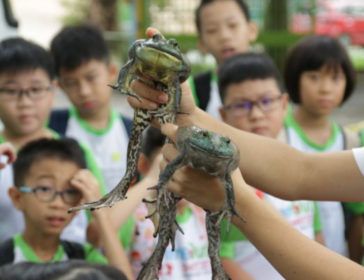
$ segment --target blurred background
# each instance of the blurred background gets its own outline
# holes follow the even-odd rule
[[[0,13],[0,39],[11,36],[18,35],[34,41],[47,48],[51,39],[63,25],[79,23],[89,21],[98,25],[103,31],[112,51],[112,60],[120,66],[127,61],[127,52],[129,47],[135,39],[144,37],[145,28],[152,25],[162,31],[166,37],[173,37],[177,39],[182,50],[188,57],[192,65],[192,73],[195,74],[214,67],[215,63],[213,58],[200,52],[197,48],[197,38],[194,21],[194,11],[200,0],[65,0],[1,0],[2,5]],[[258,51],[264,51],[273,57],[281,70],[284,58],[290,47],[301,38],[309,34],[322,34],[331,36],[340,40],[348,50],[358,75],[358,85],[352,98],[343,106],[335,112],[334,117],[337,122],[344,125],[364,120],[364,0],[246,0],[249,6],[252,19],[258,23],[260,30],[259,38],[251,47]],[[115,95],[116,109],[122,111],[128,115],[132,115],[132,110],[122,97]],[[60,92],[56,100],[56,107],[69,106],[68,102]]]

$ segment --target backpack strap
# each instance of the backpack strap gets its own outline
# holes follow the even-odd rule
[[[342,132],[344,137],[344,149],[346,150],[355,148],[361,146],[359,135],[351,131],[344,127],[341,127]]]
[[[0,266],[3,265],[14,262],[14,243],[13,238],[11,238],[5,241],[0,244]]]
[[[209,71],[198,75],[193,79],[195,87],[197,97],[199,101],[199,106],[202,110],[206,110],[210,97],[211,85],[212,73],[213,72]]]
[[[132,124],[132,120],[131,119],[120,114],[120,118],[121,118],[124,125],[127,131],[129,138],[130,136]]]
[[[61,135],[65,135],[66,130],[69,117],[70,114],[68,109],[55,109],[57,110],[52,110],[49,120],[48,127],[52,129]]]
[[[63,247],[65,252],[70,259],[85,259],[85,254],[84,247],[79,243],[74,242],[66,240],[61,240],[60,242]]]

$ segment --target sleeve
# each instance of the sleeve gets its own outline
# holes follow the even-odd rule
[[[321,232],[323,227],[322,224],[321,218],[320,218],[318,205],[316,201],[314,201],[314,218],[313,223],[314,231],[315,233],[320,232]]]
[[[363,176],[364,176],[364,147],[360,147],[362,148],[356,148],[352,149],[354,157],[359,169]]]
[[[108,264],[108,262],[105,256],[100,253],[96,248],[87,243],[86,243],[82,246],[84,246],[85,260],[89,262],[94,263]]]
[[[228,220],[224,219],[221,224],[221,241],[224,242],[228,242],[243,241],[247,240],[247,239],[243,233],[237,228],[233,225],[231,223],[230,228],[228,232],[227,225],[227,221]]]
[[[124,224],[119,230],[118,233],[118,235],[124,249],[126,250],[130,248],[132,244],[131,245],[133,238],[134,230],[135,226],[135,222],[134,215],[132,215]]]
[[[343,205],[345,210],[349,211],[351,214],[358,215],[364,214],[364,202],[344,202]]]
[[[222,242],[221,245],[219,254],[221,258],[225,258],[232,259],[234,258],[235,250],[235,245],[234,247],[235,242]]]

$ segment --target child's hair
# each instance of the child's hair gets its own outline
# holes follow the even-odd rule
[[[95,26],[87,24],[83,24],[85,25],[71,26],[64,27],[52,40],[50,49],[55,61],[55,67],[57,75],[59,75],[60,69],[63,68],[67,70],[73,70],[84,63],[94,59],[100,61],[104,61],[105,63],[109,63],[109,49],[101,31]]]
[[[49,158],[72,162],[74,163],[82,169],[87,168],[84,152],[79,145],[75,140],[69,138],[55,139],[47,139],[46,138],[32,141],[25,145],[19,152],[16,160],[13,165],[14,176],[14,180],[15,186],[19,187],[23,185],[26,178],[33,163]]]
[[[41,263],[23,262],[5,265],[0,267],[0,280],[78,280],[127,280],[126,276],[118,269],[109,265],[93,263],[91,263],[81,260],[69,260],[50,263]]]
[[[246,52],[248,53],[238,54],[230,57],[223,61],[218,70],[218,84],[220,96],[223,103],[225,98],[226,89],[230,84],[239,83],[249,80],[264,79],[273,78],[276,82],[278,87],[283,94],[284,90],[284,87],[283,89],[280,73],[272,59],[268,56],[264,54],[260,53]]]
[[[10,73],[18,73],[24,71],[39,69],[37,68],[44,70],[51,80],[55,79],[55,75],[53,59],[50,53],[40,46],[32,42],[26,40],[22,38],[10,38],[4,40],[0,42],[0,74],[7,72]]]
[[[142,144],[141,151],[149,160],[155,151],[163,146],[165,142],[166,136],[161,133],[160,130],[152,126],[149,126],[144,134]]]
[[[299,90],[300,78],[303,72],[318,70],[323,66],[327,66],[336,72],[341,67],[346,77],[346,85],[343,102],[348,99],[354,90],[356,81],[354,68],[346,51],[339,41],[333,38],[326,36],[313,35],[299,41],[293,48],[288,55],[285,64],[284,75],[285,85],[292,101],[297,104],[299,104],[301,99]]]
[[[204,7],[205,6],[211,3],[218,1],[224,1],[222,0],[201,0],[199,5],[198,6],[195,11],[195,25],[199,34],[201,31],[201,11]],[[250,14],[249,9],[247,5],[244,0],[233,0],[231,1],[235,1],[238,5],[243,13],[247,21],[250,21]],[[227,0],[223,0],[225,1]]]

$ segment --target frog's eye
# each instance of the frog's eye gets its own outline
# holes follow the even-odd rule
[[[208,133],[205,131],[203,131],[202,134],[205,138],[206,137],[208,136]]]
[[[174,47],[178,47],[178,43],[177,43],[176,39],[170,39],[169,38],[168,43]]]
[[[161,35],[159,33],[155,33],[157,34],[154,34],[152,38],[154,42],[155,41],[159,41],[161,39]]]

